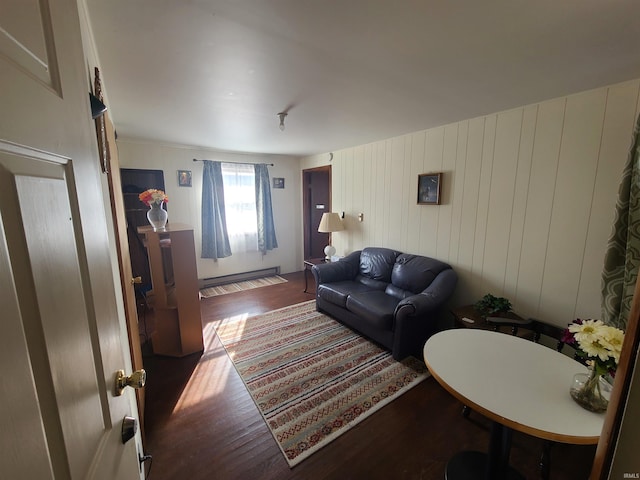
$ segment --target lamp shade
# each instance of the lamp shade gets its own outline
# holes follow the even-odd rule
[[[340,231],[344,230],[342,222],[338,213],[328,212],[323,214],[318,228],[318,232],[323,233],[328,233]]]

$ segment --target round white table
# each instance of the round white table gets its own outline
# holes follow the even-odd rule
[[[474,452],[463,452],[453,457],[447,466],[446,480],[477,479],[484,472],[487,479],[523,479],[508,463],[512,429],[547,440],[575,444],[594,444],[598,442],[605,415],[590,412],[577,405],[569,395],[569,388],[574,374],[589,372],[585,366],[551,348],[508,334],[475,329],[455,329],[436,333],[426,343],[423,350],[425,363],[433,377],[450,393],[477,412],[493,420],[493,424],[488,453]]]

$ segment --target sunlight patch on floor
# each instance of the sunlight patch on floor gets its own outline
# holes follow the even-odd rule
[[[205,349],[193,373],[184,388],[173,410],[174,413],[186,408],[192,407],[207,399],[217,396],[225,390],[230,372],[234,368],[232,363],[225,358],[227,354],[224,348],[220,344],[217,338],[215,328],[223,322],[243,320],[248,317],[249,313],[244,313],[206,324],[203,329],[203,336]],[[239,328],[234,332],[234,337],[242,335],[243,328]],[[243,325],[244,321],[237,322]]]
[[[217,327],[224,323],[229,323],[235,326],[234,328],[229,327],[225,327],[224,333],[227,343],[236,341],[240,339],[243,335],[244,329],[246,323],[245,320],[251,315],[247,312],[245,312],[240,314],[228,317],[221,320],[212,322],[213,328]],[[214,333],[215,336],[215,330]]]

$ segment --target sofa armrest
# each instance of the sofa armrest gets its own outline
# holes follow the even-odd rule
[[[421,358],[422,349],[427,339],[437,330],[438,314],[440,308],[452,295],[457,282],[457,274],[451,269],[446,269],[440,273],[428,287],[421,293],[407,297],[399,302],[394,313],[394,336],[392,353],[395,360],[400,360],[409,355],[413,355],[417,358]]]
[[[360,251],[356,251],[343,258],[336,262],[324,263],[313,266],[311,270],[314,276],[315,281],[317,285],[347,280],[353,280],[357,275],[359,268]]]
[[[457,275],[453,269],[446,269],[440,273],[428,287],[420,293],[406,298],[400,301],[396,309],[396,317],[400,312],[403,316],[412,315],[420,316],[441,306],[452,294],[457,283]]]

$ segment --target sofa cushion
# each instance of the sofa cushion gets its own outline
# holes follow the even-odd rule
[[[385,293],[400,300],[416,294],[411,291],[402,289],[392,284],[388,284],[388,285],[385,289]]]
[[[381,281],[387,283],[391,283],[391,274],[397,257],[400,253],[394,250],[383,248],[366,248],[361,251],[360,258],[359,275],[374,280]]]
[[[370,291],[368,292],[353,293],[347,297],[346,306],[348,310],[369,322],[378,329],[391,330],[393,325],[394,312],[399,300],[380,291]]]
[[[339,281],[341,282],[336,282],[324,284],[320,284],[317,288],[317,296],[333,304],[346,308],[347,297],[353,293],[362,292],[367,292],[372,290],[372,288],[362,283],[350,281]]]
[[[366,276],[362,275],[356,275],[355,281],[369,287],[370,290],[377,290],[384,291],[390,283],[384,281],[372,279]]]
[[[451,268],[448,264],[432,258],[409,254],[400,254],[397,258],[392,270],[391,278],[391,282],[397,289],[389,294],[404,295],[401,290],[406,290],[416,294],[421,292],[428,287],[439,273],[446,269]],[[400,299],[405,297],[399,296]]]

